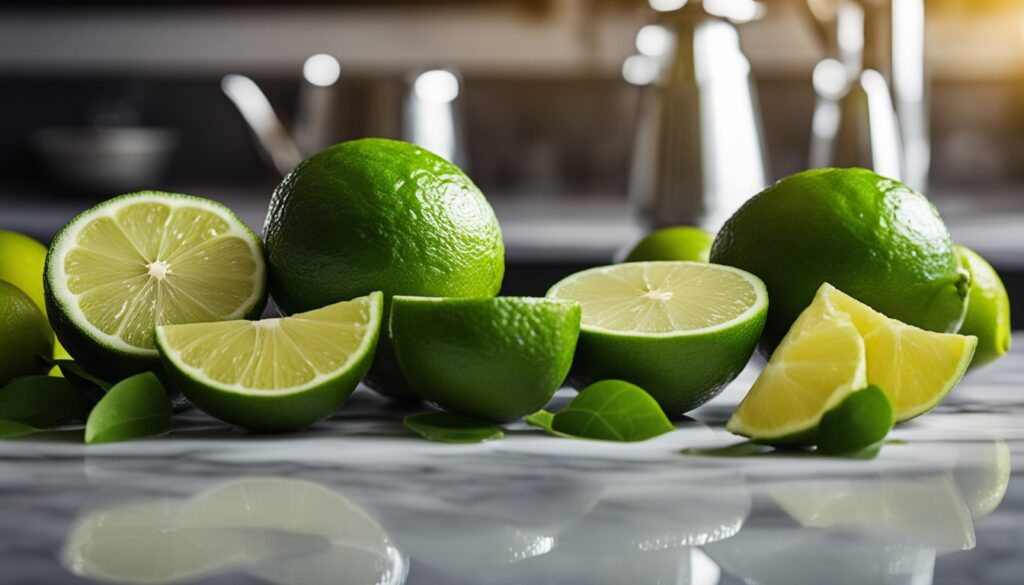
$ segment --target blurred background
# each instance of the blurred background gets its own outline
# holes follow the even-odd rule
[[[697,222],[713,230],[739,203],[772,181],[810,166],[859,165],[905,180],[935,201],[957,240],[985,254],[1002,273],[1020,316],[1024,299],[1024,2],[1017,0],[295,0],[25,0],[0,2],[0,226],[27,232],[45,241],[73,214],[99,199],[144,187],[185,192],[223,200],[259,229],[273,186],[301,158],[335,142],[372,135],[413,140],[458,161],[491,199],[505,230],[509,266],[506,293],[539,293],[562,274],[606,262],[654,225]]]

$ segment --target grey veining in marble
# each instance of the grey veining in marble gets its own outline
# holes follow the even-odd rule
[[[1024,573],[1024,487],[1019,485],[1024,444],[1024,337],[1017,337],[1012,357],[971,375],[933,413],[897,428],[877,459],[868,461],[821,458],[806,454],[717,457],[680,454],[683,448],[718,447],[737,442],[721,425],[757,372],[755,363],[725,393],[669,434],[638,445],[555,439],[519,423],[502,442],[461,446],[429,443],[402,432],[400,411],[362,390],[335,417],[301,434],[247,435],[193,411],[182,415],[172,436],[121,444],[83,446],[76,430],[0,442],[0,583],[235,583],[383,585],[558,584],[914,584],[1019,584]]]

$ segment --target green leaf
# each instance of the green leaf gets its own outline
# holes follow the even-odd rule
[[[604,380],[592,384],[584,389],[571,401],[567,407],[553,416],[550,427],[555,432],[582,438],[626,442],[643,441],[674,430],[673,426],[657,402],[640,387],[620,380]]]
[[[549,432],[553,432],[552,425],[555,414],[545,410],[540,410],[525,417],[525,422],[531,425],[545,430]]]
[[[94,408],[87,421],[85,432],[85,441],[89,444],[123,441],[166,433],[172,428],[172,411],[170,401],[161,383],[153,373],[147,372],[126,379],[112,387]]]
[[[0,420],[0,439],[13,438],[20,437],[40,431],[41,429],[15,421],[7,420]]]
[[[113,386],[111,383],[96,377],[88,373],[72,360],[63,359],[55,360],[57,366],[66,379],[76,385],[96,387],[105,392]]]
[[[823,415],[819,424],[816,439],[818,453],[825,455],[855,456],[863,450],[881,442],[893,427],[895,418],[892,403],[883,390],[873,384],[848,395],[836,406]]]
[[[428,440],[449,443],[476,443],[503,438],[504,434],[501,428],[482,420],[443,412],[428,412],[408,416],[403,420],[404,427]]]
[[[37,428],[53,428],[77,419],[84,419],[89,411],[90,403],[81,389],[77,388],[62,377],[38,376],[27,376],[16,379],[0,390],[0,419],[17,422]]]

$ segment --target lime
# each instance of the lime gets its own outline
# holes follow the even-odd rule
[[[219,203],[193,196],[147,191],[115,197],[78,215],[57,234],[48,254],[45,276],[45,294],[50,320],[61,342],[83,367],[103,379],[116,381],[136,373],[159,368],[158,355],[152,335],[156,325],[236,319],[260,315],[266,300],[264,264],[258,238],[236,215]]]
[[[829,282],[894,319],[932,331],[955,331],[963,319],[970,282],[969,274],[959,266],[949,233],[930,201],[905,185],[863,169],[817,169],[794,174],[753,197],[728,220],[715,239],[710,261],[746,269],[763,279],[772,300],[761,348],[768,354],[810,302],[821,283]]]
[[[156,329],[156,342],[168,372],[184,394],[195,406],[224,421],[247,429],[266,431],[292,430],[310,425],[330,415],[348,398],[367,371],[377,342],[382,315],[382,294],[375,292],[367,296],[284,318],[272,318],[259,321],[233,321],[161,326]]]
[[[892,428],[894,423],[892,402],[878,386],[870,385],[848,395],[837,405],[822,416],[816,436],[817,449],[820,454],[837,455],[854,453],[877,443],[883,439]]]
[[[849,316],[835,310],[819,297],[800,315],[771,357],[765,368],[725,426],[730,432],[749,437],[756,442],[777,445],[800,445],[812,441],[824,413],[836,406],[851,392],[866,385],[866,356],[864,343]]]
[[[390,331],[398,361],[407,378],[420,396],[451,412],[496,422],[508,422],[534,412],[545,406],[563,382],[570,368],[580,329],[580,308],[579,303],[548,299],[505,297],[489,299],[468,299],[395,296],[392,305]]]
[[[636,245],[626,258],[626,262],[647,261],[691,261],[708,262],[714,236],[705,231],[695,227],[677,226],[662,229],[649,234]]]
[[[979,339],[974,358],[971,364],[972,368],[990,363],[1009,352],[1011,341],[1010,304],[1007,292],[998,274],[993,267],[978,254],[964,246],[956,245],[956,250],[962,264],[971,274],[972,282],[968,300],[967,312],[959,333],[965,335],[974,335]]]
[[[26,235],[12,231],[0,230],[0,280],[6,280],[28,294],[45,315],[46,309],[43,288],[43,277],[47,248],[41,243]],[[53,357],[57,359],[66,359],[70,357],[58,341],[54,345]],[[55,367],[51,369],[50,375],[61,376],[59,369]]]
[[[639,386],[655,398],[669,416],[679,415],[700,405],[714,397],[744,368],[761,334],[768,305],[768,297],[764,285],[757,277],[736,268],[693,262],[641,262],[594,268],[567,277],[548,290],[548,297],[579,301],[582,307],[581,333],[571,377],[573,384],[580,389],[601,379],[620,379]]]
[[[880,387],[890,398],[893,404],[896,422],[902,422],[929,411],[944,399],[962,377],[973,355],[977,340],[972,336],[931,332],[907,325],[887,317],[832,286],[824,283],[817,296],[836,310],[846,313],[863,338],[867,356],[867,381]]]
[[[0,279],[0,386],[4,386],[13,378],[26,375],[46,373],[51,367],[38,356],[50,356],[53,350],[53,337],[44,315],[28,295],[12,284]]]
[[[451,297],[494,297],[500,288],[504,271],[504,248],[498,221],[483,194],[456,166],[429,152],[408,143],[379,139],[365,139],[338,144],[304,161],[277,187],[270,204],[264,234],[272,295],[285,312],[305,311],[379,290],[385,292],[385,319],[392,295]],[[385,334],[367,382],[377,391],[396,399],[415,399],[415,394],[398,370],[390,341]]]
[[[45,246],[31,237],[14,231],[0,230],[0,280],[4,280],[19,288],[28,295],[45,314],[45,304],[43,292],[43,274],[47,250]]]

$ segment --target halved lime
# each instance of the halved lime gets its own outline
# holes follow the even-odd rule
[[[579,334],[581,314],[578,303],[542,298],[508,297],[473,299],[395,296],[392,301],[390,327],[392,341],[401,370],[420,396],[451,412],[494,422],[505,422],[517,419],[543,408],[562,384],[569,370]]]
[[[563,279],[548,291],[548,297],[578,301],[582,307],[582,325],[571,380],[579,389],[600,379],[622,379],[644,388],[670,416],[679,415],[700,405],[717,395],[744,367],[752,354],[765,322],[768,300],[764,284],[755,276],[736,268],[696,262],[656,262],[618,264],[586,270]]]
[[[830,304],[834,309],[848,314],[864,340],[867,362],[867,381],[878,386],[887,393],[893,404],[896,422],[902,422],[929,411],[942,401],[960,380],[971,362],[977,342],[977,337],[927,331],[900,322],[886,316],[826,283],[819,289],[817,297]]]
[[[803,444],[811,441],[824,413],[836,406],[851,392],[866,385],[867,367],[864,343],[848,315],[834,309],[818,296],[813,303],[800,315],[773,354],[767,365],[725,426],[729,431],[766,444],[781,445]]]
[[[229,423],[253,430],[276,431],[305,427],[330,415],[348,398],[369,368],[378,339],[383,307],[382,293],[377,293],[284,318],[161,326],[156,329],[157,346],[171,377],[189,400],[202,410]]]
[[[44,283],[49,318],[60,341],[81,366],[112,382],[160,366],[152,332],[158,325],[215,321],[257,317],[266,303],[265,268],[259,239],[233,212],[216,202],[193,196],[147,191],[116,197],[87,210],[70,221],[56,236],[47,256]]]

